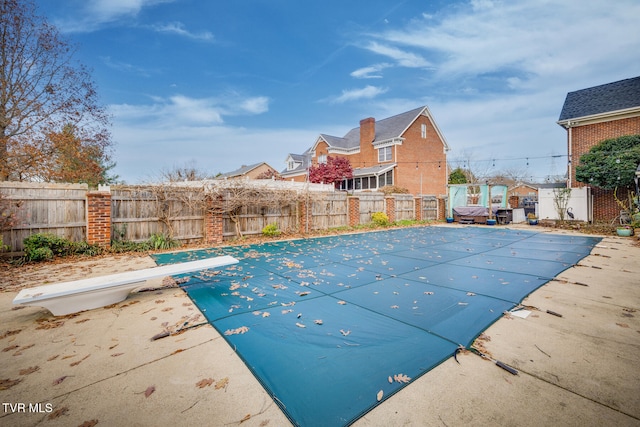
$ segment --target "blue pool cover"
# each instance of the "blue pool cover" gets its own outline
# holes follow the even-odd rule
[[[183,287],[211,324],[220,332],[294,424],[305,426],[338,426],[351,424],[382,401],[453,355],[458,346],[469,347],[478,335],[509,310],[518,305],[526,296],[587,255],[601,239],[592,237],[561,235],[485,227],[448,228],[444,227],[419,227],[386,231],[154,255],[158,264],[176,263],[222,255],[232,255],[241,261],[221,271],[203,272],[189,278]]]

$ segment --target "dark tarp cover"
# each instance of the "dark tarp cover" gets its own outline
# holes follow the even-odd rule
[[[208,320],[225,338],[294,424],[305,426],[337,426],[350,424],[380,403],[376,397],[382,391],[382,401],[451,356],[460,345],[466,347],[505,312],[515,307],[529,294],[590,253],[600,238],[551,234],[489,227],[420,227],[368,233],[161,254],[155,255],[158,265],[231,254],[241,262],[217,272],[202,272],[190,276],[183,287]]]

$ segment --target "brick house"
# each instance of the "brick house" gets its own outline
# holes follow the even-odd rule
[[[321,133],[313,145],[302,154],[289,154],[286,160],[287,166],[281,173],[282,178],[297,181],[306,181],[308,166],[326,162],[328,156],[348,158],[353,169],[353,179],[347,179],[340,184],[341,189],[352,191],[376,190],[385,186],[392,185],[408,189],[411,194],[445,195],[448,177],[446,152],[450,149],[426,105],[388,118],[377,121],[373,118],[367,118],[360,121],[359,127],[354,128],[341,138]]]
[[[590,148],[607,139],[628,135],[640,134],[640,77],[636,77],[568,93],[565,100],[559,119],[557,123],[567,130],[567,141],[569,165],[567,184],[567,188],[580,188],[588,185],[576,181],[576,167],[579,163],[580,156],[588,152]],[[593,197],[593,214],[594,220],[614,220],[620,213],[620,207],[615,201],[612,191],[593,187],[592,191]],[[628,195],[623,191],[617,196],[624,200]]]
[[[269,174],[272,176],[279,176],[278,172],[272,167],[264,162],[248,165],[242,165],[239,169],[226,173],[224,173],[216,177],[216,179],[258,179],[258,177],[263,176]]]

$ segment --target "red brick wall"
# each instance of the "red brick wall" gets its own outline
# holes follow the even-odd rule
[[[588,152],[591,147],[596,145],[606,139],[627,135],[640,134],[640,117],[629,118],[600,123],[578,126],[574,127],[567,131],[568,139],[568,144],[571,143],[570,152],[572,153],[570,170],[571,176],[571,187],[582,187],[588,185],[575,180],[575,169],[579,162],[580,156]],[[613,196],[613,191],[608,191],[596,188],[592,188],[594,204],[594,220],[600,221],[605,220],[613,220],[620,212],[620,208]],[[569,131],[571,136],[569,141]],[[621,194],[617,196],[621,199]]]
[[[359,198],[355,197],[348,197],[348,222],[349,226],[353,227],[359,225],[360,221],[360,207]]]
[[[208,244],[217,244],[223,242],[223,219],[221,206],[222,200],[221,198],[214,199],[208,196],[207,201],[207,206],[205,216],[205,239]]]
[[[396,201],[394,197],[385,197],[385,206],[386,214],[390,222],[395,222],[396,218]]]
[[[396,169],[395,182],[397,186],[408,189],[410,194],[447,195],[447,178],[446,156],[443,143],[440,139],[429,118],[421,115],[402,135],[405,139],[402,145],[396,146],[397,158],[393,160],[399,164]],[[421,124],[426,124],[427,129],[426,138],[421,138]]]
[[[86,233],[87,243],[94,244],[104,247],[110,246],[111,236],[111,196],[110,192],[96,191],[91,191],[86,193],[87,202],[86,206],[87,212],[87,222]]]
[[[421,221],[422,219],[422,211],[423,213],[422,204],[422,197],[415,197],[414,200],[414,212],[415,220],[417,221]]]

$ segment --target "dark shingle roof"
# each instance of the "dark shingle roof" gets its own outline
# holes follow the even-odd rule
[[[636,77],[568,93],[563,106],[560,116],[559,121],[611,112],[640,106],[640,77]]]
[[[407,128],[422,112],[426,107],[422,106],[415,109],[387,118],[375,122],[375,137],[373,142],[382,141],[398,137],[400,137]],[[321,133],[321,137],[332,147],[344,149],[353,149],[359,147],[360,143],[360,126],[352,129],[343,137],[337,137]]]
[[[263,162],[262,162],[250,165],[244,165],[239,168],[239,169],[229,172],[221,174],[217,177],[219,179],[230,178],[244,175],[254,169],[263,164],[266,164]]]

